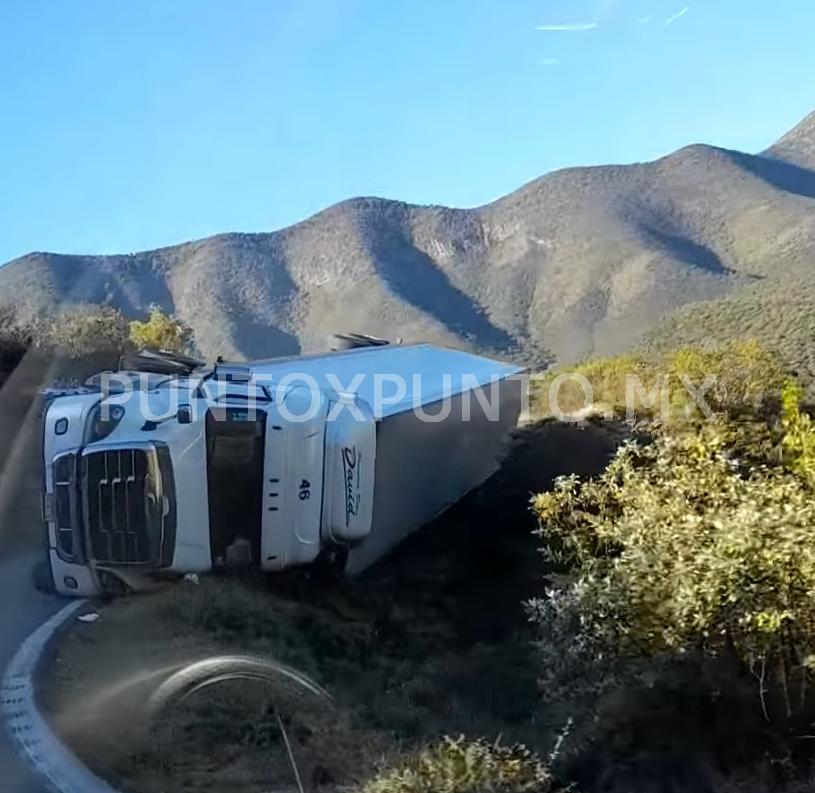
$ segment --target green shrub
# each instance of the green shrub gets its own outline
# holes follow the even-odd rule
[[[146,322],[132,321],[129,325],[129,338],[133,345],[139,348],[146,348],[184,354],[190,351],[192,333],[190,328],[182,322],[167,315],[158,308],[153,306]]]
[[[110,307],[88,306],[78,306],[65,311],[46,322],[35,332],[37,346],[49,349],[70,357],[80,357],[99,352],[119,351],[124,349],[126,343],[128,330],[127,322],[119,311]]]
[[[778,394],[787,374],[776,354],[750,340],[731,342],[711,348],[689,347],[651,355],[633,353],[616,357],[593,360],[553,370],[533,385],[530,394],[532,414],[545,416],[554,413],[549,394],[555,391],[561,413],[568,414],[590,409],[596,413],[629,418],[657,418],[669,424],[695,419],[704,414],[692,392],[700,393],[712,412],[751,409],[764,402],[769,393]],[[589,405],[583,386],[587,382],[594,402]]]
[[[774,700],[786,717],[807,707],[810,671],[815,669],[815,509],[811,488],[815,447],[815,427],[800,407],[796,389],[786,386],[780,416],[722,417],[680,428],[655,427],[651,443],[624,445],[601,477],[583,483],[573,476],[558,481],[554,491],[536,496],[532,501],[548,559],[565,571],[548,597],[530,605],[543,634],[544,684],[555,691],[580,668],[600,670],[621,661],[672,656],[731,661],[759,679],[762,705]],[[739,385],[734,372],[729,396],[739,407],[758,393],[749,382]],[[614,683],[606,670],[598,678]]]
[[[505,747],[481,741],[467,741],[462,737],[455,738],[445,737],[441,742],[425,749],[393,769],[386,771],[362,787],[361,793],[521,793],[527,791],[545,793],[554,789],[552,778],[544,763],[523,746]]]

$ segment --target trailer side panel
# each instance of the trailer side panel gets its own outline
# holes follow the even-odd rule
[[[351,575],[358,574],[385,555],[410,533],[429,522],[470,491],[484,482],[496,471],[506,450],[510,433],[516,426],[520,412],[522,383],[518,377],[496,383],[498,395],[497,416],[492,415],[480,405],[473,392],[458,394],[449,400],[450,414],[440,422],[425,422],[410,409],[377,421],[376,466],[372,529],[371,535],[349,554],[346,570]],[[444,404],[440,402],[423,407],[428,416],[436,413]],[[465,403],[469,403],[469,420],[465,420],[467,409]]]

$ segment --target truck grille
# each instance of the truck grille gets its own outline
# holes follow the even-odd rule
[[[172,489],[172,474],[168,457],[161,463],[157,449],[124,448],[85,453],[82,463],[82,473],[84,497],[83,509],[88,533],[90,556],[96,561],[115,564],[165,566],[172,562],[174,542],[174,509],[164,516],[165,505],[175,501]]]

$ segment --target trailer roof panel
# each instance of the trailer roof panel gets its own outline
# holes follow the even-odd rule
[[[369,404],[378,418],[398,413],[418,405],[428,405],[441,399],[522,374],[525,370],[521,367],[470,353],[426,344],[367,347],[348,351],[248,362],[256,381],[271,386],[283,383],[291,386],[302,385],[332,392],[351,393]]]

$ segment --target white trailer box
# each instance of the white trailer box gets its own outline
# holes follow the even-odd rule
[[[473,354],[424,345],[367,347],[343,352],[241,363],[222,363],[181,376],[125,371],[94,379],[94,388],[53,399],[44,417],[44,515],[47,522],[50,572],[56,589],[65,594],[88,594],[125,587],[139,590],[158,578],[225,567],[252,566],[272,572],[327,559],[354,575],[376,562],[404,538],[488,478],[498,467],[509,431],[517,424],[523,393],[522,369]]]

